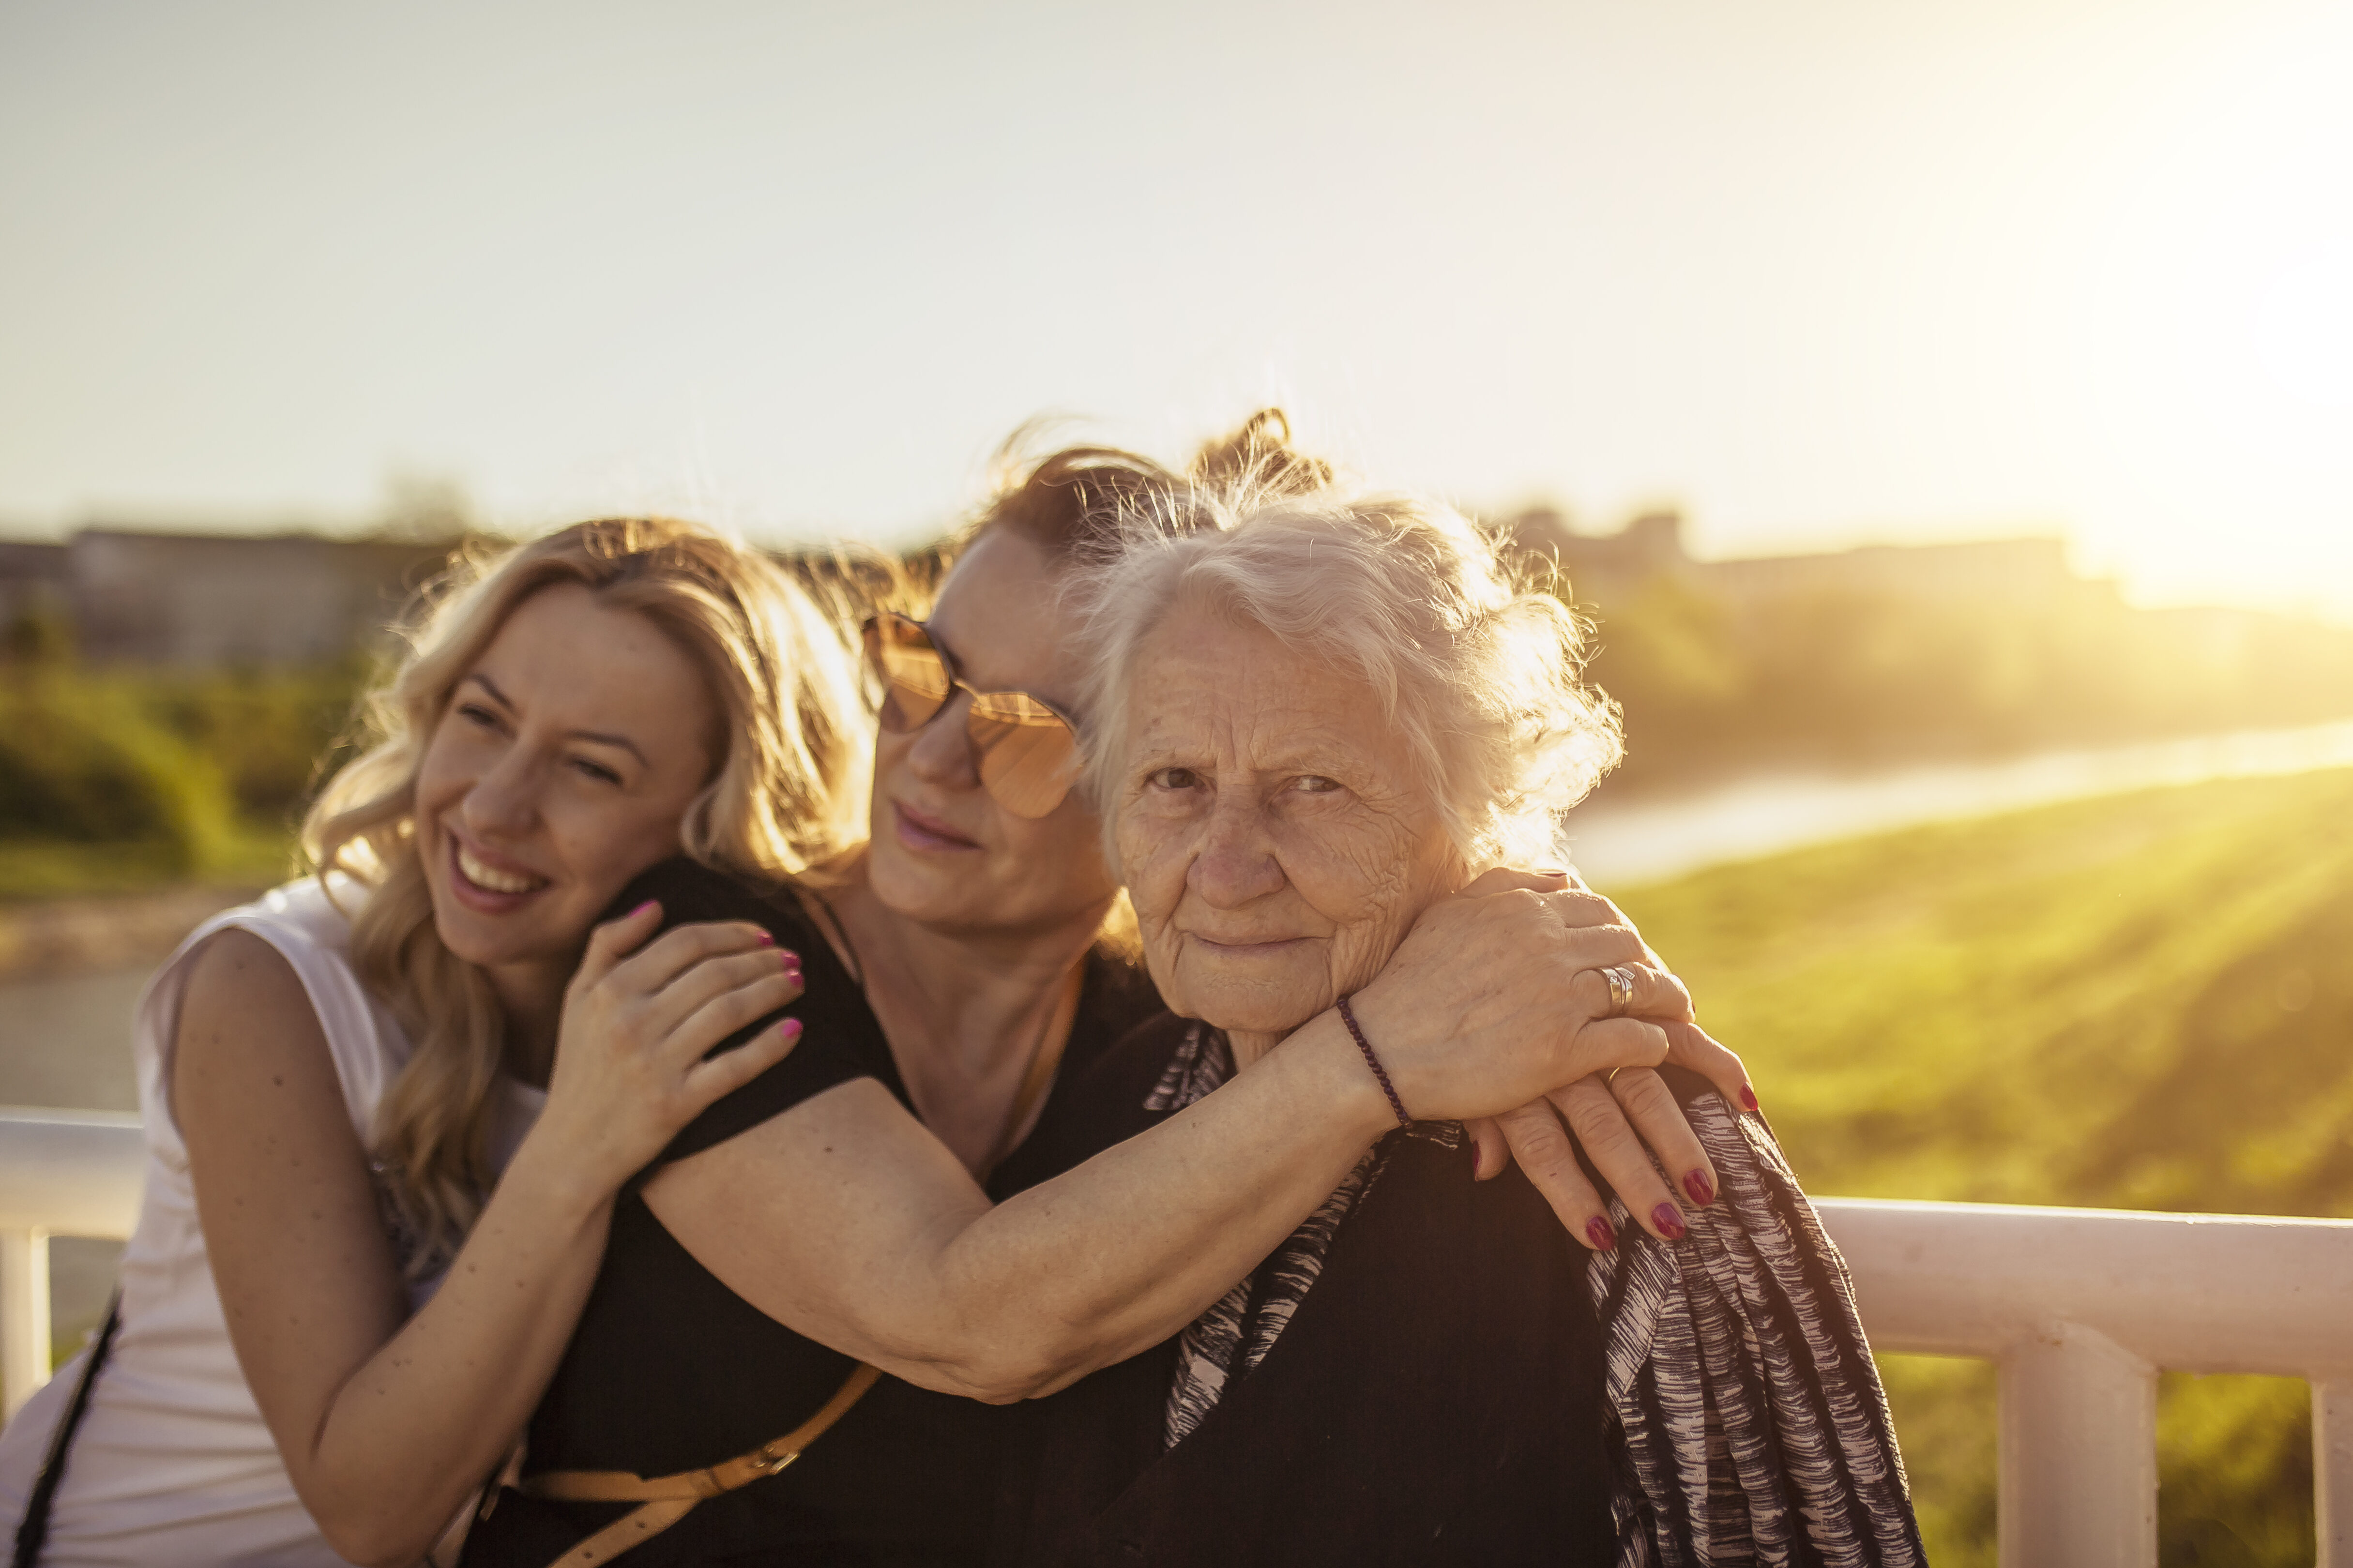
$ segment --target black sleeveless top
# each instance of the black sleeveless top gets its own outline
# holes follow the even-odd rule
[[[655,1218],[632,1184],[617,1200],[603,1263],[574,1337],[530,1426],[524,1475],[556,1469],[622,1470],[652,1477],[710,1465],[749,1451],[801,1424],[841,1385],[855,1363],[764,1315],[708,1272]],[[906,1565],[975,1563],[984,1552],[1007,1409],[923,1390],[886,1375],[796,1463],[778,1474],[703,1503],[668,1531],[628,1552],[628,1568],[728,1563]],[[789,1011],[806,1025],[800,1043],[782,1063],[712,1107],[681,1132],[649,1171],[720,1143],[846,1080],[871,1076],[907,1104],[910,1098],[877,1020],[829,944],[788,894],[771,900],[688,861],[672,861],[638,878],[616,902],[617,912],[658,897],[667,925],[712,920],[753,920],[803,959],[807,993]],[[464,1563],[539,1568],[628,1510],[626,1505],[547,1503],[507,1489],[467,1541]],[[1106,1047],[1161,1005],[1142,972],[1097,953],[1088,959],[1080,1005],[1042,1120]],[[987,1184],[999,1200],[1038,1178],[1025,1146]]]

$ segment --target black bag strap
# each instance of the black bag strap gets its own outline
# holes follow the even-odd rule
[[[10,1568],[36,1568],[46,1542],[52,1505],[65,1469],[72,1439],[85,1415],[98,1373],[108,1356],[120,1322],[120,1295],[118,1290],[96,1338],[70,1400],[55,1430],[45,1462],[27,1500],[26,1510],[16,1534]]]

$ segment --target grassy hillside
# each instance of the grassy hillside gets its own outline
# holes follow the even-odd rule
[[[1693,987],[1710,1029],[1744,1054],[1795,1164],[1813,1192],[1854,1195],[2353,1216],[2353,770],[2286,778],[2214,782],[1854,840],[1612,893]],[[2168,1377],[2163,1392],[2161,1506],[2168,1563],[2311,1562],[2308,1410],[2302,1384],[2284,1380]],[[1939,1563],[1992,1563],[1992,1376],[1979,1364],[1889,1357],[1890,1384]]]

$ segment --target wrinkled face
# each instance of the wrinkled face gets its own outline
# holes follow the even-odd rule
[[[959,689],[930,721],[909,734],[879,733],[876,748],[868,873],[871,890],[892,910],[941,931],[1008,934],[1058,926],[1110,900],[1116,889],[1102,861],[1099,822],[1074,790],[1050,815],[1033,821],[1006,811],[983,788],[967,725],[972,696]],[[1025,690],[1067,714],[1082,673],[1053,608],[1054,582],[1041,552],[1018,535],[999,529],[985,534],[966,551],[945,584],[928,624],[933,638],[967,685],[981,692]]]
[[[1297,1026],[1373,978],[1421,910],[1461,881],[1460,862],[1372,693],[1346,675],[1294,654],[1266,631],[1180,605],[1142,644],[1129,689],[1130,741],[1114,783],[1116,839],[1153,977],[1173,1010],[1227,1029],[1277,1034]]]
[[[416,832],[441,940],[459,957],[489,968],[552,963],[568,973],[595,919],[635,874],[679,851],[681,817],[716,765],[710,750],[718,708],[691,658],[642,614],[601,605],[586,587],[565,584],[540,590],[516,608],[457,689],[428,742],[417,787]]]

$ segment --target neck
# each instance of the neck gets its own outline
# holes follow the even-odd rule
[[[571,973],[570,967],[538,964],[501,965],[486,971],[504,1018],[503,1056],[504,1068],[520,1081],[543,1089],[549,1081],[559,1036],[565,991]]]
[[[1000,931],[934,927],[899,914],[875,897],[861,873],[827,896],[863,964],[866,994],[903,1066],[924,1060],[983,1073],[1010,1056],[1027,1057],[1100,930],[1112,902],[1108,898],[1061,918]]]
[[[1228,1030],[1227,1037],[1237,1074],[1249,1068],[1261,1059],[1286,1037],[1290,1031],[1272,1032]]]

